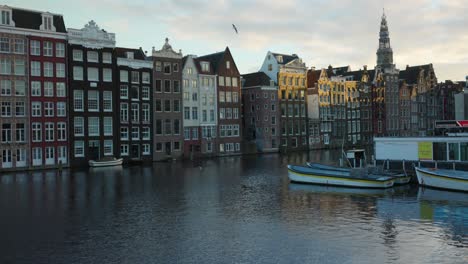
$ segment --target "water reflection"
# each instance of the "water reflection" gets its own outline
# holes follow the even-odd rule
[[[379,263],[386,262],[463,263],[468,241],[468,194],[416,188],[409,186],[381,190],[357,189],[294,184],[288,182],[285,164],[292,163],[301,164],[308,160],[332,163],[339,155],[335,152],[323,152],[315,151],[308,154],[296,153],[287,156],[273,155],[238,157],[177,163],[158,163],[145,167],[128,167],[56,172],[44,171],[4,175],[0,176],[0,234],[0,263],[32,263],[94,262],[111,263],[119,262],[134,263],[211,263],[215,262],[266,263],[278,262],[339,263]]]

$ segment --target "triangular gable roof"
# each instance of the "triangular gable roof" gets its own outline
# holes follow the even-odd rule
[[[211,54],[206,55],[196,58],[196,61],[200,62],[202,61],[206,61],[210,63],[210,71],[212,68],[212,72],[217,72],[220,63],[224,57],[225,53],[225,51],[221,51],[223,52],[219,52]],[[201,68],[200,67],[199,72],[201,72]]]

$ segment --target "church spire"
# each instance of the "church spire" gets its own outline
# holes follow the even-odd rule
[[[393,53],[392,49],[390,45],[390,40],[388,26],[387,22],[387,18],[385,14],[385,10],[383,10],[383,14],[381,20],[379,38],[379,47],[377,51],[377,65],[386,67],[387,66],[393,65]]]

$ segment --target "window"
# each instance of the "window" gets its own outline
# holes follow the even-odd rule
[[[129,152],[129,146],[126,144],[122,144],[120,147],[120,155],[123,156],[128,156]]]
[[[150,82],[150,73],[147,72],[143,72],[142,75],[142,83],[144,83],[149,84]]]
[[[15,83],[15,96],[25,96],[26,94],[25,81],[21,80],[16,80]],[[2,87],[4,86],[0,83],[0,84]],[[7,81],[6,79],[5,81]]]
[[[83,61],[83,52],[84,51],[80,50],[73,49],[73,61]]]
[[[58,122],[60,123],[57,123],[57,140],[60,141],[65,141],[67,140],[66,133],[66,123],[62,122]]]
[[[128,122],[128,104],[126,103],[121,103],[120,106],[120,121],[126,123]]]
[[[164,65],[164,73],[166,74],[170,74],[171,72],[171,63],[165,62]]]
[[[204,72],[208,72],[209,70],[209,63],[207,62],[201,62],[202,71]]]
[[[233,108],[233,119],[238,119],[239,117],[239,109],[237,108]]]
[[[112,112],[112,91],[103,91],[103,108],[104,112]]]
[[[10,25],[10,11],[4,10],[2,10],[1,13],[2,24],[5,25]]]
[[[35,117],[40,117],[41,115],[42,107],[41,102],[32,102],[31,106],[32,116]]]
[[[180,93],[180,82],[176,80],[173,81],[173,87],[174,85],[173,90],[173,92],[176,93]]]
[[[56,57],[63,57],[61,58],[65,57],[65,44],[63,43],[56,43]]]
[[[122,70],[120,70],[120,82],[128,82],[128,71]]]
[[[143,155],[149,155],[151,154],[150,149],[150,145],[148,144],[144,144],[142,145],[143,147]]]
[[[178,63],[173,63],[173,72],[178,72],[179,71],[179,67]]]
[[[54,90],[53,83],[51,82],[44,82],[44,96],[47,97],[53,97],[54,95]]]
[[[238,92],[233,92],[232,95],[232,102],[237,103],[239,101]]]
[[[133,83],[137,83],[141,82],[139,80],[139,72],[135,71],[132,71],[131,74],[131,78],[132,76],[131,81]]]
[[[56,85],[56,96],[59,97],[66,97],[66,90],[65,83],[61,82],[57,82]]]
[[[226,97],[226,102],[230,103],[231,101],[232,103],[232,93],[231,92],[227,92],[225,93]]]
[[[194,120],[198,120],[198,108],[196,107],[192,107],[192,119]]]
[[[143,127],[142,130],[142,139],[145,140],[150,140],[150,128],[148,127]]]
[[[155,134],[158,135],[162,135],[162,120],[158,119],[157,121],[156,119],[156,129]]]
[[[202,110],[202,120],[203,122],[207,122],[207,110]]]
[[[76,111],[84,111],[84,95],[82,90],[75,90],[73,91],[74,95],[73,97],[74,109]]]
[[[99,93],[98,91],[90,90],[88,92],[88,111],[93,112],[98,112],[99,110]]]
[[[32,61],[31,64],[31,76],[41,76],[41,66],[40,62],[36,61]],[[2,71],[3,74],[3,60],[1,65]]]
[[[90,67],[88,67],[87,70],[88,77],[88,81],[99,81],[99,73],[98,68]]]
[[[103,58],[102,59],[103,63],[112,63],[112,54],[108,52],[103,52],[102,55]]]
[[[220,76],[218,77],[219,83],[220,86],[224,86],[225,85],[224,82],[224,76]]]
[[[155,70],[157,71],[161,71],[162,70],[162,66],[161,61],[156,61],[155,64]]]
[[[184,107],[184,119],[186,120],[190,120],[190,107]]]
[[[104,155],[107,156],[113,156],[113,141],[111,140],[104,140]]]
[[[210,122],[213,122],[215,117],[214,112],[214,110],[210,110]]]
[[[169,93],[171,92],[171,81],[169,80],[165,80],[164,83],[164,92]]]
[[[183,98],[186,102],[187,101],[190,99],[190,93],[186,91],[186,92],[183,93]]]
[[[128,99],[128,86],[126,85],[120,85],[120,98],[123,99]]]
[[[3,38],[0,38],[0,52],[9,53],[10,51],[10,46],[9,39],[5,37],[1,37]]]
[[[20,117],[25,116],[26,111],[24,110],[26,109],[25,106],[25,102],[18,102],[18,100],[15,104],[15,116]]]
[[[225,119],[225,108],[220,108],[219,111],[219,118],[221,119]]]
[[[121,127],[120,130],[120,136],[121,140],[128,140],[129,138],[129,134],[128,127]]]
[[[44,65],[44,76],[47,77],[52,77],[54,76],[53,69],[53,63],[49,62],[44,62],[43,67]]]
[[[198,102],[198,95],[195,91],[193,94],[192,92],[192,100],[196,102],[197,100]]]
[[[74,156],[77,157],[84,157],[84,142],[82,141],[75,141],[74,144]]]
[[[14,68],[15,66],[14,71],[15,75],[20,76],[24,76],[25,74],[25,61],[22,59],[16,59],[14,63],[15,63]]]
[[[84,118],[82,117],[74,117],[74,135],[77,136],[84,136]]]
[[[111,136],[113,135],[112,118],[107,116],[105,117],[104,118],[104,136]]]
[[[42,140],[42,130],[41,123],[32,123],[32,141],[35,142],[41,142]]]
[[[88,51],[87,54],[87,61],[90,62],[97,62],[99,61],[98,56],[98,52],[94,51]]]
[[[175,135],[179,135],[180,133],[180,121],[177,119],[176,118],[173,122],[173,128],[174,126],[173,134]]]
[[[54,141],[54,123],[45,123],[45,141],[48,142]]]
[[[44,102],[44,114],[45,112],[44,116],[49,117],[53,117],[54,115],[54,103],[52,102]]]
[[[232,86],[234,87],[238,87],[238,84],[237,79],[238,81],[237,77],[232,77]]]
[[[137,101],[139,100],[139,87],[137,86],[132,86],[131,89],[131,96],[132,100]]]
[[[230,88],[231,84],[231,77],[226,77],[226,85],[224,86],[229,86]]]
[[[191,129],[187,127],[185,127],[184,130],[184,140],[190,140],[190,133]]]
[[[17,123],[16,126],[16,142],[25,142],[26,136],[25,132],[26,134],[25,128],[25,124],[21,123]]]
[[[11,91],[11,81],[9,80],[2,80],[0,81],[1,91],[1,95],[4,96],[10,96],[12,92]]]
[[[112,82],[112,70],[109,68],[104,68],[103,71],[103,81],[106,82]]]
[[[148,104],[142,104],[142,122],[150,122],[150,105]]]
[[[132,133],[131,131],[132,140],[140,140],[139,135],[139,127],[132,127]]]
[[[73,80],[83,80],[83,67],[79,66],[73,66]]]
[[[53,30],[52,21],[52,17],[50,16],[43,16],[43,22],[42,27],[43,25],[44,30]]]
[[[219,102],[225,102],[225,92],[223,91],[219,91]]]
[[[57,116],[60,117],[65,117],[66,115],[66,103],[64,102],[57,102]]]
[[[162,92],[162,80],[155,80],[155,91],[158,92]]]
[[[53,46],[52,42],[46,41],[44,41],[43,44],[43,56],[49,56],[49,57],[53,56]]]
[[[132,103],[131,108],[132,108],[131,117],[132,122],[134,122],[138,123],[139,121],[139,104],[137,103]]]
[[[39,56],[41,55],[40,50],[41,50],[40,45],[40,41],[35,40],[31,40],[30,43],[30,51],[31,55]]]
[[[170,112],[171,110],[171,101],[169,100],[164,100],[164,111],[166,112]]]
[[[11,110],[11,102],[2,102],[1,105],[1,116],[4,117],[10,117],[12,113]]]
[[[150,90],[148,86],[143,86],[142,89],[142,99],[145,100],[149,100],[150,98]]]
[[[226,69],[230,69],[230,61],[226,61]]]
[[[179,141],[175,141],[174,144],[174,151],[180,151],[180,142]]]
[[[198,128],[193,128],[192,131],[192,139],[198,139]]]
[[[170,135],[172,134],[171,127],[171,121],[170,119],[166,119],[165,121],[165,125],[164,129],[165,131],[165,135]]]
[[[99,117],[89,117],[88,120],[88,132],[89,136],[99,136]]]

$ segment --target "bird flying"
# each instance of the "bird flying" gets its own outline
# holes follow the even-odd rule
[[[233,29],[235,30],[236,34],[238,34],[238,30],[236,26],[233,24],[232,25]]]

